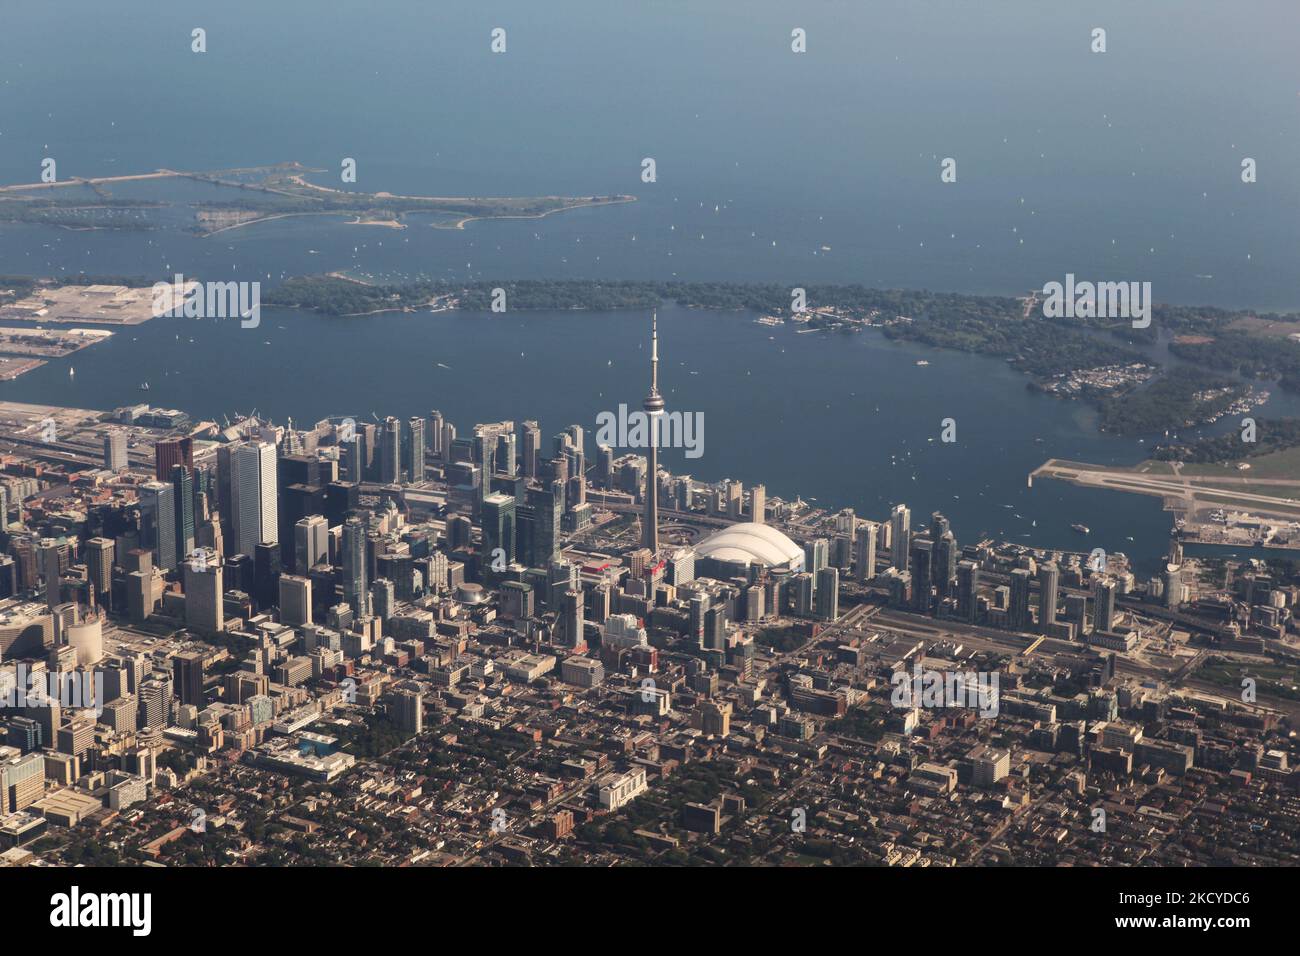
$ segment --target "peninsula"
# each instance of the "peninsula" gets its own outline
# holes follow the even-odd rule
[[[337,189],[312,183],[306,177],[326,171],[291,162],[263,166],[207,171],[180,171],[162,168],[149,173],[97,178],[74,177],[57,181],[0,186],[0,220],[75,229],[147,230],[174,227],[179,223],[191,233],[206,236],[267,221],[297,216],[333,216],[352,220],[350,224],[405,228],[415,216],[422,216],[435,228],[460,228],[477,219],[538,218],[570,209],[633,202],[636,197],[628,195],[591,196],[479,197],[422,196]],[[180,179],[211,187],[195,190],[192,198],[176,199],[151,194],[149,188],[154,182]]]

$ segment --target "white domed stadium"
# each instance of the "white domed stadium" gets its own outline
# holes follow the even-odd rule
[[[730,565],[746,565],[760,563],[772,570],[786,570],[796,574],[804,569],[804,553],[802,548],[781,532],[768,525],[750,522],[731,525],[713,534],[696,545],[696,559],[712,560]]]

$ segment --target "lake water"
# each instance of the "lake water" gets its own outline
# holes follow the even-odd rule
[[[154,272],[171,267],[220,279],[352,267],[386,275],[702,278],[826,282],[1015,294],[1065,276],[1152,281],[1156,301],[1275,309],[1300,308],[1295,263],[1300,257],[1300,180],[1293,172],[1300,145],[1300,82],[1293,67],[1300,8],[1293,0],[1257,0],[1244,6],[1211,0],[1100,0],[1080,9],[1033,0],[1000,0],[995,13],[964,0],[867,4],[841,0],[798,6],[776,0],[634,3],[515,0],[384,0],[350,7],[295,0],[104,5],[100,0],[7,4],[0,36],[0,182],[32,182],[45,156],[57,159],[60,178],[172,169],[209,169],[296,160],[328,170],[321,182],[339,187],[342,158],[358,160],[358,190],[444,195],[637,194],[636,204],[556,216],[538,223],[489,223],[458,232],[274,224],[211,239],[0,233],[3,267]],[[1247,155],[1258,162],[1258,183],[1241,183],[1239,162]],[[958,182],[940,183],[939,162],[949,156],[958,161]],[[1089,52],[1093,27],[1107,29],[1107,53]],[[507,52],[489,52],[490,30],[507,29]],[[208,53],[191,53],[191,29],[206,29]],[[807,53],[790,52],[794,27],[807,30]],[[658,182],[640,182],[644,157],[656,159]]]
[[[662,460],[674,473],[766,483],[770,495],[814,497],[825,508],[853,507],[865,516],[881,519],[898,500],[909,503],[919,524],[936,508],[949,516],[964,542],[989,534],[1028,544],[1062,548],[1100,547],[1128,553],[1144,568],[1153,568],[1167,541],[1170,521],[1157,500],[1085,489],[1045,480],[1027,489],[1026,475],[1051,456],[1120,464],[1142,460],[1149,443],[1097,433],[1089,408],[1029,391],[1025,377],[999,360],[889,341],[876,331],[855,334],[758,325],[750,314],[667,307],[660,310],[661,382],[670,410],[704,413],[704,454],[696,460],[665,450]],[[572,422],[585,426],[591,457],[598,412],[638,405],[648,385],[647,325],[643,313],[391,314],[345,318],[265,308],[258,329],[242,329],[237,320],[162,319],[117,331],[111,340],[0,385],[0,399],[107,409],[137,402],[184,409],[198,420],[254,411],[304,426],[328,416],[408,418],[438,408],[465,432],[476,422],[536,418],[548,438]],[[1278,395],[1277,413],[1300,414],[1300,398]],[[945,445],[939,435],[943,418],[955,419],[957,442]],[[1075,521],[1094,529],[1087,539],[1069,529]]]

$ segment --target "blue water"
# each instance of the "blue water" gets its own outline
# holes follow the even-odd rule
[[[0,36],[0,181],[35,181],[43,156],[58,160],[60,177],[251,165],[294,159],[332,171],[322,181],[338,186],[342,158],[358,160],[358,189],[446,195],[634,193],[635,205],[552,217],[540,223],[480,223],[459,234],[425,228],[402,232],[273,224],[208,240],[0,230],[0,261],[7,267],[155,271],[169,267],[224,276],[357,267],[378,274],[725,278],[1017,293],[1066,274],[1152,281],[1157,301],[1297,309],[1300,92],[1293,51],[1300,10],[1294,0],[1097,2],[1078,7],[1030,0],[791,4],[774,0],[636,3],[515,0],[381,0],[361,5],[253,0],[106,5],[99,0],[48,0],[40,4],[6,4]],[[1242,156],[1258,160],[1259,182],[1240,183]],[[958,159],[958,182],[940,183],[939,160]],[[1094,26],[1108,29],[1108,53],[1088,51]],[[489,31],[507,28],[507,53],[489,52]],[[190,52],[192,28],[207,29],[208,53]],[[790,52],[790,30],[807,30],[808,53]],[[641,183],[640,161],[657,160],[658,183]]]

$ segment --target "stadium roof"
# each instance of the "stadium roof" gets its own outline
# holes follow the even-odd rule
[[[752,522],[735,524],[719,531],[700,542],[696,547],[696,556],[723,561],[750,562],[759,562],[770,568],[787,568],[793,571],[803,570],[804,551],[788,537],[771,526]]]

